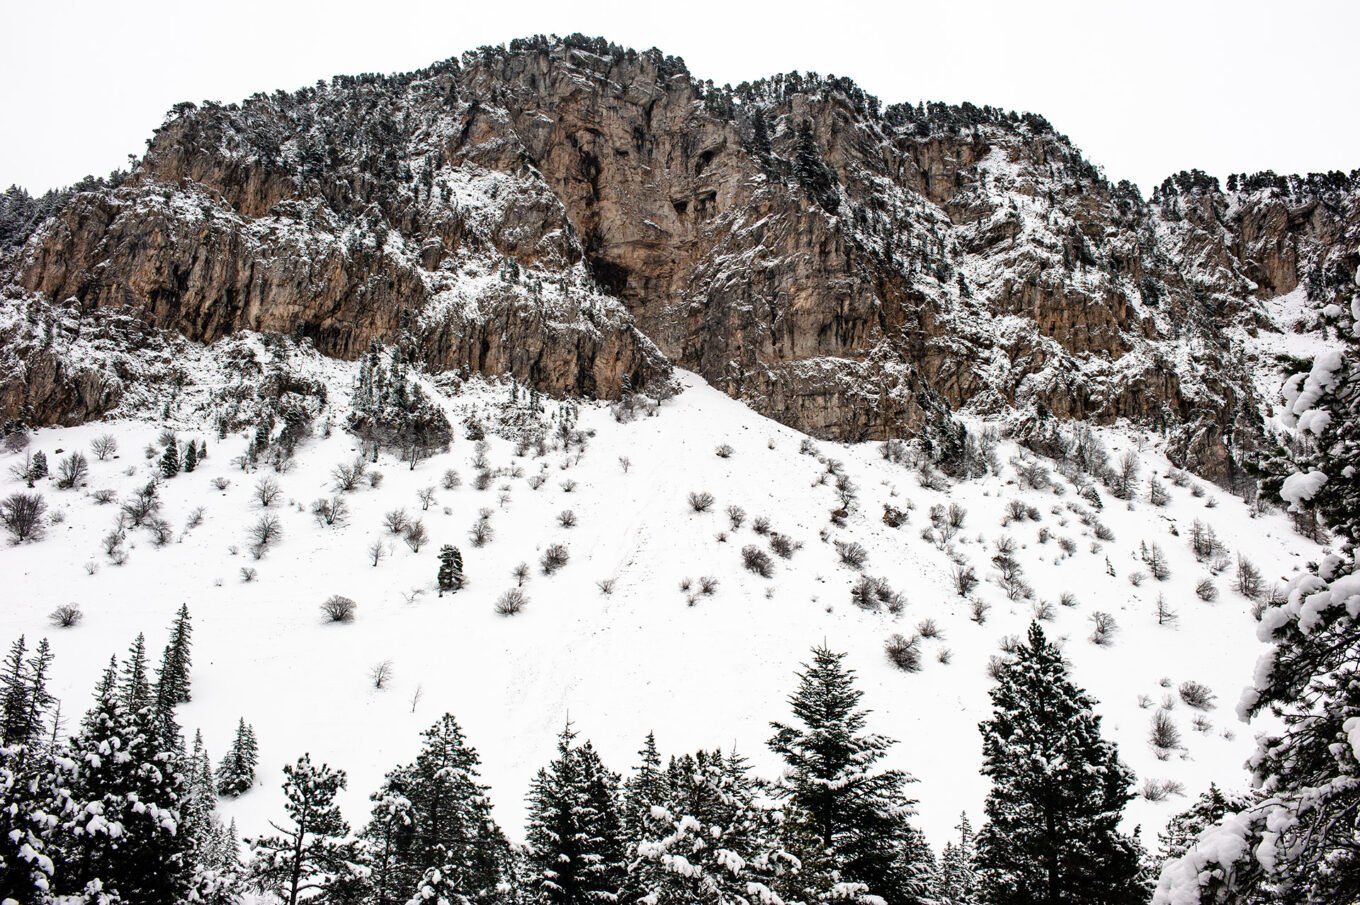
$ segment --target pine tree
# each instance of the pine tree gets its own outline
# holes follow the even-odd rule
[[[178,474],[180,470],[180,462],[177,445],[173,440],[166,447],[160,461],[160,470],[162,477],[167,479],[172,478]]]
[[[181,766],[185,756],[163,726],[149,696],[145,667],[144,644],[140,636],[133,646],[119,682],[113,660],[99,683],[95,706],[83,719],[80,732],[71,741],[68,755],[60,761],[72,803],[59,830],[62,870],[56,874],[56,892],[76,896],[96,888],[123,901],[160,905],[178,905],[187,892],[191,873],[188,839],[180,831],[188,788]]]
[[[1252,804],[1251,796],[1239,793],[1224,794],[1215,783],[1211,783],[1209,789],[1202,793],[1191,806],[1171,819],[1159,837],[1162,847],[1162,860],[1167,861],[1181,858],[1189,851],[1198,835],[1206,828],[1219,822],[1226,816],[1242,812]]]
[[[863,692],[854,687],[854,673],[843,665],[844,656],[821,646],[813,649],[813,662],[799,674],[799,689],[788,699],[800,725],[771,724],[775,732],[768,745],[785,759],[786,771],[779,793],[785,800],[789,830],[800,838],[791,845],[804,863],[813,894],[824,895],[830,890],[859,887],[861,894],[879,897],[889,905],[916,903],[923,892],[920,876],[923,866],[912,858],[919,850],[908,820],[914,803],[905,793],[905,785],[914,780],[902,771],[874,769],[894,741],[883,736],[864,732],[868,712],[859,707]]]
[[[1294,462],[1294,474],[1263,485],[1311,520],[1316,512],[1337,537],[1336,549],[1291,582],[1286,600],[1263,611],[1257,635],[1272,645],[1257,665],[1253,685],[1238,704],[1238,716],[1245,720],[1267,711],[1280,718],[1283,730],[1262,733],[1249,763],[1255,784],[1270,794],[1240,813],[1227,813],[1179,859],[1164,865],[1154,902],[1167,903],[1205,899],[1244,901],[1270,900],[1311,905],[1341,905],[1360,901],[1360,849],[1355,845],[1360,811],[1360,716],[1360,683],[1354,679],[1360,658],[1360,622],[1355,605],[1360,586],[1360,450],[1360,318],[1354,318],[1343,350],[1323,352],[1314,359],[1309,373],[1287,382],[1281,419],[1295,428],[1307,454]],[[1348,305],[1353,315],[1360,313],[1360,294],[1352,293]]]
[[[157,707],[166,715],[172,714],[176,705],[190,701],[190,679],[192,626],[186,604],[182,604],[172,627],[169,640],[163,653],[162,662],[157,672],[156,693]]]
[[[574,745],[575,734],[568,723],[559,737],[558,757],[536,775],[529,797],[529,815],[527,831],[528,856],[534,874],[530,882],[542,905],[576,905],[597,901],[614,901],[625,880],[623,843],[618,800],[619,778],[604,767],[590,743]]]
[[[453,592],[463,588],[463,563],[460,551],[452,545],[444,545],[441,549],[439,555],[440,566],[438,572],[439,595],[442,597],[445,591]]]
[[[40,450],[33,453],[28,471],[29,477],[29,487],[33,486],[33,481],[48,476],[49,472],[47,460],[45,453]]]
[[[491,805],[477,774],[478,755],[466,742],[453,715],[446,714],[423,734],[423,746],[414,763],[390,772],[365,838],[379,853],[378,902],[403,902],[415,889],[422,874],[437,868],[445,884],[451,884],[472,902],[490,901],[503,877],[503,866],[510,848],[491,815]],[[393,796],[405,799],[394,807]]]
[[[646,901],[658,905],[686,905],[697,902],[737,905],[752,902],[776,903],[783,900],[775,889],[796,866],[796,860],[778,846],[775,815],[755,801],[761,786],[750,777],[744,758],[703,751],[671,760],[664,784],[652,787],[662,795],[648,806],[629,870],[627,901]]]
[[[55,753],[45,748],[42,729],[54,699],[46,690],[46,676],[52,658],[45,638],[27,661],[23,656],[25,646],[21,637],[6,660],[0,709],[0,722],[6,737],[0,744],[0,901],[46,902],[60,855],[52,832],[69,806],[69,796],[58,778]]]
[[[629,852],[634,851],[643,834],[651,807],[665,803],[669,797],[669,787],[666,774],[662,769],[662,759],[656,745],[654,733],[649,731],[642,748],[638,753],[641,761],[624,785],[623,798],[623,822],[625,838]]]
[[[185,473],[191,473],[195,470],[199,458],[196,444],[191,440],[186,446],[183,458],[182,469]]]
[[[284,792],[289,825],[285,827],[270,822],[279,835],[248,841],[253,853],[249,869],[250,878],[257,887],[280,897],[289,905],[315,896],[324,901],[329,890],[347,881],[354,845],[348,840],[349,828],[334,800],[337,793],[346,787],[345,772],[313,764],[305,753],[295,765],[284,766]]]
[[[965,812],[956,828],[959,834],[958,843],[948,842],[942,855],[937,899],[940,905],[974,905],[976,901],[976,876],[975,865],[976,849],[973,829]]]
[[[258,763],[257,745],[253,727],[245,723],[243,717],[239,720],[237,730],[230,750],[219,766],[216,778],[217,789],[220,794],[229,797],[238,797],[248,791],[254,785],[256,768]]]
[[[1118,832],[1122,809],[1131,798],[1132,774],[1119,760],[1114,746],[1102,739],[1091,699],[1070,680],[1061,652],[1047,640],[1038,624],[1032,623],[1027,641],[1004,667],[991,694],[994,716],[982,724],[984,763],[981,771],[994,783],[986,801],[987,822],[977,837],[979,900],[990,905],[1048,905],[1078,901],[1098,905],[1145,902],[1146,888],[1140,869],[1141,850],[1136,841]]]

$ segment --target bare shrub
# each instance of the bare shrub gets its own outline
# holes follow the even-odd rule
[[[115,436],[108,434],[104,434],[91,441],[91,450],[98,460],[105,461],[117,451],[118,445]]]
[[[597,581],[596,584],[601,594],[607,596],[612,595],[616,585],[616,580],[612,578]]]
[[[975,598],[970,601],[970,618],[979,625],[985,624],[991,605],[981,598]]]
[[[231,482],[229,479],[223,476],[217,476],[211,483],[214,488],[219,491],[225,491],[230,486]]]
[[[699,580],[699,590],[702,595],[707,596],[711,596],[715,595],[719,584],[718,578],[711,576],[702,576]]]
[[[527,581],[531,574],[531,570],[527,562],[520,562],[512,572],[512,576],[517,580],[517,586],[522,586]]]
[[[94,491],[91,496],[95,503],[101,505],[107,505],[112,503],[116,498],[116,492],[111,489],[100,489]]]
[[[494,538],[494,530],[488,517],[481,517],[474,524],[469,531],[469,538],[474,547],[483,547]]]
[[[393,662],[389,659],[378,662],[370,669],[369,675],[375,689],[383,689],[392,676],[393,670]]]
[[[271,478],[266,477],[257,482],[254,492],[254,497],[263,507],[268,508],[272,506],[282,494],[279,484]]]
[[[428,540],[428,535],[422,521],[417,519],[410,522],[403,530],[403,539],[413,552],[418,553],[420,549]]]
[[[874,611],[884,607],[894,614],[900,613],[905,607],[907,601],[901,594],[893,590],[885,579],[863,575],[851,589],[851,602],[859,608]]]
[[[448,469],[444,471],[441,480],[441,486],[446,490],[453,490],[461,486],[461,479],[457,471],[453,469]]]
[[[746,511],[741,507],[736,505],[732,505],[727,507],[726,511],[732,531],[736,531],[740,529],[746,517]]]
[[[1205,578],[1196,585],[1196,593],[1199,598],[1207,602],[1211,602],[1217,598],[1219,594],[1218,590],[1211,579]]]
[[[690,492],[688,495],[688,502],[692,511],[696,513],[702,513],[710,510],[715,501],[714,496],[706,491],[701,492]]]
[[[365,462],[360,458],[356,458],[353,462],[346,464],[341,464],[332,469],[331,476],[334,489],[338,492],[344,493],[354,491],[365,475],[367,467]]]
[[[733,447],[729,444],[723,443],[716,448],[715,453],[718,457],[724,459],[729,458],[733,455],[734,451]]]
[[[758,516],[753,521],[753,531],[759,535],[767,535],[771,530],[771,522],[769,518],[764,516]]]
[[[837,540],[834,544],[841,563],[855,569],[861,569],[868,560],[868,552],[864,547],[856,542],[846,542]]]
[[[257,569],[250,567],[240,567],[239,574],[243,583],[252,583],[257,577]]]
[[[376,540],[367,547],[367,555],[373,567],[377,567],[380,562],[386,555],[386,548],[384,544],[381,540]]]
[[[1049,601],[1040,600],[1033,603],[1033,616],[1035,620],[1042,622],[1048,622],[1053,620],[1056,616],[1056,611],[1053,603]]]
[[[409,517],[406,511],[402,508],[398,508],[390,511],[385,514],[383,522],[388,532],[395,535],[402,533],[409,523]]]
[[[1157,779],[1149,778],[1144,781],[1139,794],[1146,800],[1153,802],[1161,802],[1172,796],[1184,796],[1184,784],[1178,781],[1167,779]]]
[[[15,493],[4,499],[0,504],[0,521],[8,532],[12,542],[16,544],[41,539],[44,529],[42,518],[48,507],[40,494]]]
[[[1118,630],[1117,623],[1111,614],[1099,611],[1091,613],[1090,619],[1094,628],[1090,637],[1091,642],[1100,646],[1109,646],[1113,641],[1113,637]]]
[[[559,525],[564,528],[573,528],[577,523],[577,518],[575,514],[572,510],[563,510],[557,517]]]
[[[900,634],[892,634],[885,643],[885,652],[889,660],[899,669],[906,672],[919,672],[921,668],[921,660],[920,639],[916,637],[908,639]]]
[[[84,482],[88,474],[88,461],[84,455],[77,451],[70,454],[59,462],[57,486],[62,489],[71,489]]]
[[[1260,572],[1254,564],[1240,553],[1237,558],[1236,585],[1238,592],[1249,599],[1256,599],[1260,597],[1265,586]]]
[[[507,590],[499,597],[495,605],[496,613],[503,616],[508,616],[520,613],[527,604],[528,600],[527,596],[520,588],[516,587]]]
[[[349,508],[341,496],[335,495],[328,499],[320,498],[314,501],[310,509],[319,526],[341,527],[348,523],[349,515]]]
[[[1060,594],[1059,601],[1060,605],[1067,608],[1075,608],[1079,602],[1075,595],[1069,591],[1065,591]]]
[[[1181,747],[1181,735],[1169,712],[1165,709],[1160,709],[1154,713],[1150,730],[1149,741],[1159,759],[1166,759],[1171,752]]]
[[[561,482],[560,487],[564,493],[570,493],[574,492],[578,485],[576,481],[571,479]]]
[[[1207,686],[1195,681],[1186,681],[1179,686],[1178,691],[1181,700],[1188,706],[1195,709],[1205,711],[1214,709],[1216,696]]]
[[[922,638],[940,640],[944,640],[944,634],[942,629],[938,625],[934,619],[927,618],[922,620],[917,627],[917,632]]]
[[[321,605],[321,610],[330,622],[341,623],[348,623],[353,621],[357,608],[357,603],[352,599],[339,595],[333,595]]]
[[[428,511],[430,505],[434,503],[436,499],[436,492],[434,486],[428,486],[417,491],[418,498],[421,503],[422,511]]]
[[[560,544],[553,544],[546,548],[540,559],[541,570],[546,575],[552,575],[568,563],[570,554],[567,546]]]
[[[48,617],[54,626],[66,628],[73,627],[81,621],[83,614],[79,607],[73,604],[57,606]]]
[[[790,559],[795,551],[801,548],[801,544],[794,541],[787,536],[776,532],[772,532],[769,538],[769,543],[770,549],[783,559]]]
[[[753,545],[748,545],[742,548],[742,560],[745,568],[765,578],[770,578],[773,573],[773,562],[768,554],[760,548]]]
[[[263,514],[250,529],[250,536],[254,544],[254,549],[257,558],[270,546],[282,538],[281,523],[277,517],[271,514]]]
[[[960,563],[953,566],[952,577],[956,592],[961,596],[967,597],[979,582],[974,568],[966,563]]]

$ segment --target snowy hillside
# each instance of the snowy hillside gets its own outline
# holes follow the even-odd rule
[[[316,356],[293,358],[300,376],[322,382],[328,403],[286,470],[240,468],[246,433],[218,437],[207,416],[232,382],[232,369],[202,352],[198,379],[168,424],[182,440],[207,439],[209,458],[159,487],[170,530],[163,546],[146,529],[128,529],[122,565],[103,546],[121,502],[159,474],[159,418],[38,430],[26,450],[1,454],[0,497],[24,489],[8,467],[41,449],[52,464],[76,449],[89,456],[89,479],[73,490],[38,481],[52,521],[42,541],[0,548],[6,603],[0,610],[0,637],[50,638],[56,658],[52,686],[72,727],[112,652],[121,655],[139,631],[155,651],[184,603],[194,619],[193,700],[178,710],[187,732],[200,728],[214,758],[226,751],[240,716],[253,724],[261,747],[259,786],[221,808],[250,837],[282,810],[281,767],[305,752],[350,772],[342,808],[357,826],[385,772],[415,755],[421,730],[451,711],[481,754],[498,820],[513,839],[522,833],[524,796],[568,716],[614,770],[628,770],[649,730],[666,753],[735,747],[765,776],[776,776],[780,762],[766,747],[770,720],[785,720],[795,672],[818,642],[847,653],[873,712],[870,728],[899,740],[888,761],[914,774],[920,825],[938,850],[963,810],[978,822],[985,793],[978,722],[990,714],[988,664],[1039,615],[1071,661],[1074,679],[1098,700],[1104,731],[1147,790],[1125,813],[1155,851],[1157,830],[1210,782],[1240,787],[1253,739],[1231,713],[1259,652],[1252,607],[1320,554],[1278,510],[1261,510],[1169,466],[1154,444],[1132,431],[1100,430],[1113,462],[1131,450],[1138,466],[1130,502],[1095,483],[1093,501],[1051,463],[1002,438],[995,446],[996,473],[957,482],[927,475],[874,444],[821,443],[757,414],[685,371],[676,396],[623,422],[606,403],[539,401],[514,384],[421,379],[456,427],[452,449],[409,466],[385,452],[371,469],[383,480],[338,494],[332,471],[359,456],[359,441],[341,427],[358,366]],[[467,587],[443,598],[436,593],[437,550],[447,542],[463,549]],[[396,508],[422,521],[429,540],[417,551],[383,521]],[[883,647],[892,634],[918,639],[919,671],[897,669]],[[278,517],[282,537],[255,559],[249,529],[264,514]],[[1159,751],[1148,740],[1155,714],[1165,711],[1179,731],[1179,745]],[[359,604],[352,623],[327,623],[319,606],[337,593]],[[524,610],[507,617],[495,608],[527,562]],[[347,524],[323,525],[312,502],[336,496],[349,508]],[[1239,556],[1264,576],[1256,601],[1237,591]],[[1187,705],[1183,683],[1204,684],[1216,698],[1207,710]],[[548,428],[543,452],[513,437],[534,420]],[[48,614],[68,603],[85,613],[73,628],[53,627]],[[881,583],[871,610],[851,599],[863,575]],[[464,427],[470,419],[486,426],[485,469]],[[540,561],[555,543],[570,551],[567,563],[549,576]],[[959,564],[971,565],[980,581],[966,598],[955,590]],[[744,566],[744,547],[768,552],[769,578]],[[118,453],[103,461],[90,454],[91,441],[111,433]],[[1197,521],[1216,535],[1197,558],[1190,542]],[[266,508],[256,491],[261,481],[277,482],[281,494]],[[1097,613],[1113,618],[1102,644],[1095,641]],[[372,670],[390,660],[390,679],[375,689]],[[491,526],[484,546],[469,537],[479,520]],[[690,495],[711,493],[708,511],[695,511]],[[1007,537],[1016,549],[993,563]],[[841,525],[831,515],[850,500]],[[1001,572],[1014,572],[1009,598]],[[417,494],[434,488],[428,509]]]

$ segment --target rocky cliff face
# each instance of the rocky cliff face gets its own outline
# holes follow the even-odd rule
[[[239,105],[180,105],[156,134],[142,163],[118,189],[80,194],[31,238],[11,266],[12,290],[83,311],[131,309],[153,325],[207,343],[246,328],[309,337],[325,354],[354,358],[374,340],[407,342],[431,368],[514,375],[549,392],[609,396],[665,378],[671,363],[687,367],[766,414],[818,435],[857,441],[926,431],[952,408],[1110,421],[1124,417],[1171,433],[1173,455],[1205,474],[1224,479],[1260,425],[1247,361],[1229,337],[1235,328],[1271,329],[1264,303],[1300,287],[1321,306],[1358,263],[1360,189],[1353,177],[1233,178],[1226,189],[1194,172],[1169,179],[1147,202],[1129,185],[1112,186],[1042,119],[971,106],[881,106],[846,80],[791,74],[730,90],[696,80],[678,59],[623,50],[593,39],[538,39],[480,51],[405,76],[341,78],[290,94],[258,95]],[[72,389],[25,402],[37,421],[90,417],[102,406]],[[7,395],[3,415],[19,414]]]

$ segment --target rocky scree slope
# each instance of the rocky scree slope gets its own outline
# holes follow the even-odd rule
[[[205,344],[246,328],[309,338],[323,354],[354,359],[374,340],[402,343],[430,369],[513,376],[546,392],[609,398],[668,379],[674,362],[765,414],[821,438],[859,440],[942,433],[953,410],[1019,414],[1022,426],[1055,416],[1106,423],[1125,418],[1168,433],[1172,461],[1227,484],[1261,438],[1262,410],[1236,330],[1273,330],[1268,301],[1301,288],[1321,309],[1360,263],[1357,175],[1232,177],[1226,187],[1197,171],[1172,176],[1146,201],[1127,183],[1112,185],[1042,118],[965,105],[881,105],[846,79],[793,74],[721,89],[690,74],[680,59],[577,37],[516,40],[404,75],[339,77],[299,91],[255,95],[241,104],[177,105],[126,180],[74,196],[4,259],[7,302],[38,313],[0,336],[8,378],[0,390],[0,417],[52,425],[97,417],[117,404],[120,379],[62,354],[62,336],[43,326],[43,305],[69,307],[95,332],[126,316]]]

